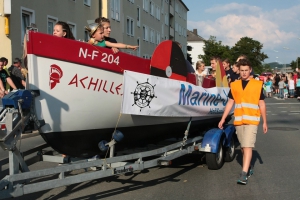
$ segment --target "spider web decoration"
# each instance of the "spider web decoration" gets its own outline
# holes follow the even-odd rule
[[[136,105],[137,106],[140,108],[140,113],[143,108],[147,107],[151,108],[150,105],[151,102],[153,98],[157,98],[154,93],[154,89],[155,85],[151,85],[148,81],[148,79],[147,78],[147,82],[141,83],[137,82],[137,87],[136,87],[134,92],[131,92],[132,95],[133,93],[134,99],[134,103],[132,106]]]

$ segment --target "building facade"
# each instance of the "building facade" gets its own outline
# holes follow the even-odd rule
[[[186,38],[187,17],[188,7],[180,0],[106,0],[102,0],[102,16],[110,19],[112,31],[110,36],[114,38],[119,42],[134,45],[138,45],[139,49],[135,52],[128,50],[124,50],[128,53],[146,58],[151,58],[153,52],[157,45],[164,40],[173,40],[178,42],[182,45],[182,49],[186,57],[187,37]]]
[[[187,37],[186,38],[187,17],[188,9],[182,0],[103,0],[99,1],[93,0],[24,0],[0,0],[0,26],[2,30],[7,25],[9,32],[7,35],[3,30],[0,34],[1,44],[0,56],[7,57],[11,64],[12,57],[22,57],[23,49],[23,39],[27,28],[31,23],[36,24],[38,31],[52,35],[54,26],[57,21],[63,21],[68,23],[76,39],[87,41],[88,35],[84,28],[90,22],[100,16],[110,19],[112,31],[111,36],[119,42],[134,45],[139,45],[140,48],[136,51],[125,50],[125,52],[145,58],[151,58],[153,52],[155,48],[161,41],[170,39],[178,41],[182,45],[182,49],[186,57]]]
[[[18,57],[22,57],[23,51],[23,40],[27,27],[34,23],[38,29],[39,32],[47,33],[52,35],[54,26],[57,21],[63,21],[68,23],[76,39],[84,40],[87,36],[84,27],[87,26],[87,20],[93,20],[99,16],[101,11],[101,1],[81,0],[50,0],[52,1],[44,0],[0,0],[3,5],[0,4],[1,8],[9,7],[11,9],[11,13],[4,16],[8,18],[9,30],[9,34],[5,36],[5,49],[9,49],[10,45],[12,50],[3,52],[3,47],[0,54],[0,55],[8,58],[10,66],[12,58]],[[3,20],[1,15],[0,27],[3,27]],[[1,32],[0,36],[2,44],[2,40],[3,36]]]
[[[187,31],[187,45],[191,47],[191,51],[187,52],[190,54],[191,54],[192,62],[193,67],[195,67],[196,62],[199,60],[199,55],[204,55],[204,53],[203,49],[205,45],[204,41],[205,41],[202,37],[198,35],[197,30],[198,29],[193,29],[193,31]]]

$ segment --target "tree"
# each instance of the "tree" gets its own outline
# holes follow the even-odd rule
[[[247,37],[243,37],[236,43],[234,47],[231,48],[231,53],[236,60],[241,54],[242,54],[247,56],[251,63],[254,71],[256,73],[263,71],[263,67],[262,63],[268,56],[262,52],[261,51],[263,47],[263,43],[262,45],[259,41],[254,40],[251,38]]]
[[[294,59],[290,64],[291,68],[292,66],[293,71],[295,71],[298,65],[298,69],[300,66],[300,57],[298,57],[295,62]],[[298,64],[297,66],[297,62],[298,60]]]
[[[222,42],[220,41],[216,41],[216,37],[211,35],[209,39],[204,41],[205,44],[203,49],[205,54],[203,55],[199,55],[199,59],[202,59],[205,63],[206,65],[210,65],[210,58],[214,56],[216,56],[222,58],[227,58],[231,59],[232,57],[232,55],[230,53],[230,47],[228,46],[222,45]]]
[[[270,64],[263,64],[261,70],[262,71],[257,71],[258,74],[261,74],[263,72],[273,72],[273,71]]]

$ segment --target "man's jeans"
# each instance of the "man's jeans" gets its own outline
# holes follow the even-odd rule
[[[284,97],[284,88],[280,88],[279,91],[279,97],[283,99]]]

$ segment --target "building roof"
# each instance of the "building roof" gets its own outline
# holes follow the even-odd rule
[[[197,34],[197,29],[193,29],[193,31],[187,30],[187,41],[204,41],[206,40]]]
[[[182,0],[179,0],[182,4],[187,10],[188,11],[190,10],[188,8]]]

